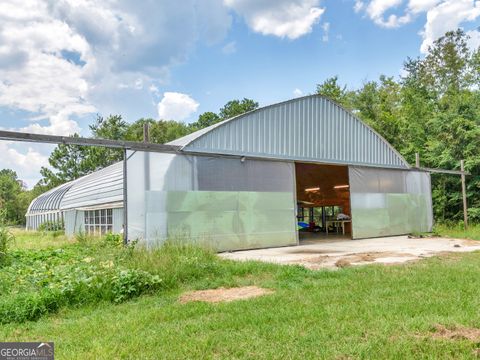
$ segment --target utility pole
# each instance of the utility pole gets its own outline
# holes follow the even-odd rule
[[[464,225],[465,231],[468,227],[468,223],[467,204],[466,185],[465,179],[464,168],[464,160],[461,160],[460,162],[462,174],[461,175],[462,189],[463,203],[464,221]]]
[[[415,153],[415,164],[416,168],[420,168],[420,158],[419,153]]]

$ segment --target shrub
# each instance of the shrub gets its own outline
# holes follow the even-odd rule
[[[145,271],[130,269],[120,271],[119,274],[114,276],[112,280],[112,296],[113,294],[112,302],[119,303],[153,290],[160,288],[162,281],[158,275],[153,275]]]
[[[104,242],[110,245],[117,247],[119,247],[123,245],[123,238],[121,234],[119,234],[107,233],[104,237]]]
[[[6,225],[6,213],[4,210],[0,210],[0,266],[4,265],[6,261],[9,244],[14,241],[14,237],[9,230]]]
[[[41,231],[53,231],[51,232],[63,231],[64,229],[64,224],[63,220],[59,220],[61,221],[46,221],[39,225],[38,230]]]
[[[6,261],[9,244],[14,241],[14,237],[10,232],[6,226],[0,223],[0,266],[4,265]]]

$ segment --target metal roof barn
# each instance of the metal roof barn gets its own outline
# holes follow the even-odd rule
[[[300,239],[297,223],[317,223],[315,229],[328,232],[338,230],[340,220],[342,231],[352,238],[393,235],[430,230],[432,225],[431,191],[429,174],[410,167],[403,157],[382,137],[353,114],[324,97],[312,95],[267,106],[221,122],[168,143],[179,148],[166,153],[141,149],[127,151],[128,159],[124,165],[118,163],[53,190],[33,201],[26,218],[32,217],[39,204],[55,204],[44,208],[47,213],[52,207],[65,218],[66,232],[70,235],[79,231],[97,234],[124,229],[129,240],[140,240],[151,246],[173,238],[207,245],[221,251],[280,246],[298,244]],[[348,217],[336,218],[339,212]],[[342,171],[329,173],[335,167]],[[322,218],[314,214],[321,210]],[[338,178],[334,173],[344,174]]]

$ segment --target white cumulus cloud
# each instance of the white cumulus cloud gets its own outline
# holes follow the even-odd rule
[[[366,6],[365,10],[368,16],[378,25],[389,28],[397,27],[401,25],[405,24],[411,21],[411,15],[408,13],[400,16],[395,14],[385,15],[387,11],[397,7],[402,4],[403,0],[371,0],[369,4]]]
[[[104,1],[100,0],[64,0],[60,1],[40,0],[1,0],[0,5],[0,108],[25,113],[30,124],[12,125],[0,124],[11,129],[38,133],[67,135],[81,131],[77,120],[96,112],[105,113],[119,113],[125,99],[134,92],[141,93],[149,98],[155,94],[154,88],[168,81],[170,68],[185,61],[198,43],[212,44],[223,41],[231,25],[231,10],[223,4],[223,0],[186,0],[179,2],[147,2],[137,3],[125,0]],[[3,144],[3,155],[0,159],[0,167],[10,167],[18,171],[21,178],[33,178],[26,171],[28,159],[35,159],[36,164],[45,163],[48,148],[41,148],[42,162],[31,148]],[[156,108],[147,101],[152,108],[146,110],[146,114]]]
[[[25,181],[28,187],[33,187],[38,180],[38,174],[42,166],[47,168],[48,164],[48,157],[40,151],[30,146],[26,148],[24,153],[23,153],[12,147],[13,144],[5,142],[0,142],[0,152],[2,155],[0,158],[0,168],[10,168],[16,170],[21,180]]]
[[[425,14],[426,21],[422,31],[419,32],[422,37],[422,43],[420,49],[424,54],[428,51],[428,47],[432,45],[434,41],[442,36],[448,31],[456,30],[464,24],[473,22],[480,18],[480,0],[374,0],[366,1],[356,0],[354,6],[355,12],[364,12],[366,16],[380,26],[388,28],[393,28],[402,26],[412,21],[421,14]],[[471,38],[469,43],[472,47],[479,43],[480,32],[476,30],[471,30],[466,32]]]
[[[444,35],[448,31],[454,30],[459,27],[462,23],[473,21],[480,17],[480,1],[464,0],[448,0],[440,3],[428,10],[427,15],[427,21],[422,32],[423,41],[421,47],[421,51],[425,53],[435,40]],[[472,31],[469,33],[474,39],[478,36],[479,31]]]
[[[165,92],[163,98],[158,104],[158,115],[160,119],[182,121],[186,119],[198,110],[199,103],[192,98],[186,94],[175,92]]]
[[[225,4],[234,10],[243,17],[248,25],[254,31],[266,35],[273,35],[282,38],[296,39],[311,32],[313,27],[320,19],[326,9],[319,7],[320,0],[224,0]]]
[[[133,2],[128,0],[1,0],[0,5],[0,109],[25,114],[30,123],[15,126],[17,130],[48,134],[66,135],[81,131],[78,121],[97,113],[123,113],[132,101],[132,96],[146,96],[146,113],[155,112],[155,104],[160,115],[166,118],[185,119],[198,108],[198,103],[187,95],[167,92],[158,105],[156,99],[168,84],[171,68],[186,61],[199,44],[211,45],[221,43],[226,37],[232,23],[232,12],[240,15],[254,32],[284,38],[295,39],[311,32],[325,10],[320,5],[320,0],[199,0]],[[21,164],[21,156],[34,155],[27,148],[17,147],[13,153],[3,151]],[[223,53],[233,53],[236,49],[236,42],[224,45]]]
[[[408,4],[408,8],[411,12],[415,14],[427,11],[434,7],[443,0],[409,0]]]

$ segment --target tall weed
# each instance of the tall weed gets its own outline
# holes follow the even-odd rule
[[[191,245],[185,245],[169,242],[155,249],[149,250],[136,246],[121,247],[121,237],[109,235],[103,238],[93,238],[80,233],[77,237],[77,242],[59,248],[33,249],[14,249],[11,254],[12,260],[0,274],[0,323],[19,322],[37,319],[45,314],[54,312],[63,307],[97,303],[102,301],[120,303],[141,295],[174,288],[199,279],[206,280],[221,276],[221,262],[213,252]]]
[[[5,223],[5,212],[1,210],[0,215],[0,267],[4,265],[6,263],[7,259],[7,255],[10,243],[14,242],[14,237],[13,235],[9,230]]]

